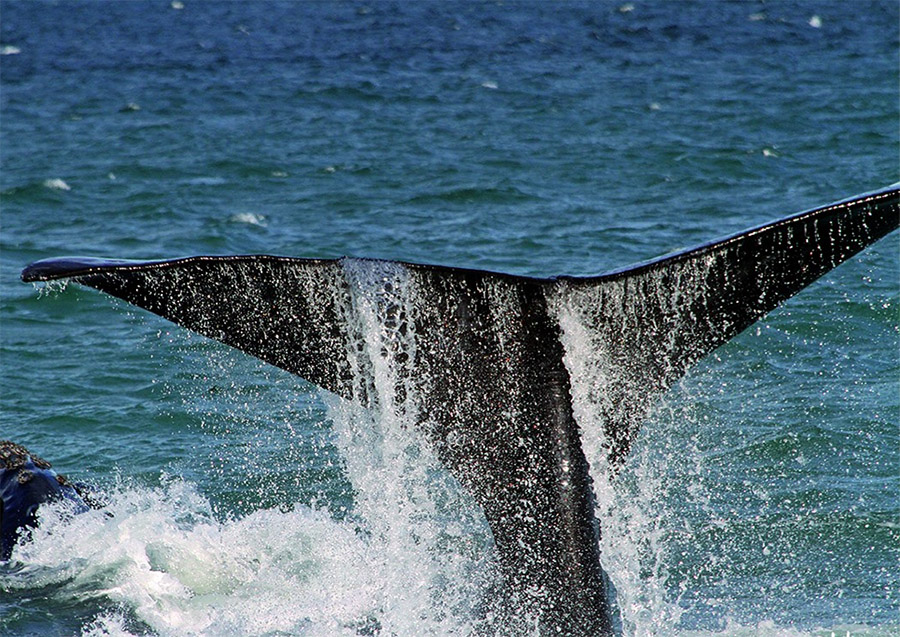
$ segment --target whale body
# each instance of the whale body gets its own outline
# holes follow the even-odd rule
[[[10,441],[0,440],[0,560],[9,560],[15,545],[28,530],[37,526],[37,513],[41,504],[62,500],[70,501],[74,513],[85,511],[89,508],[78,487],[54,471],[50,463],[34,454],[24,447]]]
[[[418,388],[414,399],[398,384],[389,402],[413,413],[417,429],[440,460],[483,510],[495,542],[504,587],[500,613],[525,617],[545,635],[593,636],[614,634],[610,594],[602,569],[592,479],[581,443],[581,426],[573,415],[571,377],[562,332],[573,319],[588,337],[606,382],[595,399],[600,427],[612,473],[621,466],[653,401],[683,375],[689,367],[812,282],[900,225],[900,184],[795,215],[690,249],[595,277],[533,278],[480,270],[363,259],[304,259],[263,255],[201,256],[142,262],[78,257],[55,258],[32,263],[21,274],[24,281],[70,279],[120,298],[300,376],[326,390],[370,408],[386,401],[373,382],[373,370],[385,361]],[[366,347],[359,314],[374,317],[388,335],[374,347]]]

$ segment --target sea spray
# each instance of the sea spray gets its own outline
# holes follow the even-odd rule
[[[209,504],[190,484],[170,478],[162,488],[124,486],[108,491],[106,509],[70,517],[61,504],[42,507],[42,523],[30,542],[19,547],[14,557],[26,566],[13,577],[4,577],[3,586],[41,589],[63,601],[73,599],[102,601],[121,621],[104,620],[142,634],[148,629],[159,635],[260,635],[281,632],[312,635],[357,634],[357,627],[372,620],[371,590],[379,585],[369,558],[369,546],[350,523],[334,521],[327,513],[299,505],[293,511],[261,510],[240,519],[216,520]]]
[[[700,320],[693,310],[706,305],[703,284],[716,263],[712,256],[696,263],[674,267],[665,280],[652,272],[633,282],[612,279],[602,286],[582,286],[562,281],[549,295],[549,304],[559,323],[571,385],[573,415],[579,427],[583,449],[589,462],[599,526],[602,565],[612,584],[625,635],[658,635],[677,623],[683,612],[667,588],[667,534],[674,532],[668,482],[674,465],[682,466],[691,453],[686,447],[668,444],[668,431],[645,432],[644,437],[653,436],[649,444],[636,444],[643,423],[655,423],[652,414],[661,412],[661,394],[683,370],[667,363],[684,344],[675,328],[650,323],[650,316],[635,316],[628,295],[640,294],[658,299],[663,305],[661,313],[676,327]],[[660,418],[656,430],[677,427],[672,419]],[[673,279],[681,282],[673,286],[681,293],[672,298],[667,289]],[[653,352],[640,341],[653,337]]]
[[[354,488],[354,511],[378,561],[383,578],[377,599],[381,629],[398,634],[443,634],[471,631],[490,581],[490,539],[482,514],[438,460],[423,431],[428,431],[428,417],[420,402],[426,378],[411,376],[416,354],[414,331],[418,297],[408,272],[402,265],[380,262],[345,260],[345,270],[350,290],[350,304],[345,309],[345,322],[358,337],[350,342],[347,355],[356,376],[354,380],[355,401],[326,400],[347,474]]]
[[[560,309],[559,317],[566,353],[565,361],[572,380],[573,413],[581,431],[582,441],[593,481],[597,517],[600,528],[601,561],[605,572],[612,582],[615,599],[626,635],[655,634],[645,629],[658,617],[674,623],[664,596],[664,569],[657,540],[662,520],[659,510],[653,508],[660,503],[660,469],[645,468],[658,475],[635,476],[635,464],[644,464],[632,457],[628,459],[624,473],[617,473],[610,461],[608,443],[603,425],[604,392],[612,372],[603,355],[603,350],[570,308]]]

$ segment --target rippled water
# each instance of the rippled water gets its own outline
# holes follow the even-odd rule
[[[305,382],[72,284],[43,294],[17,280],[22,265],[62,253],[149,259],[196,254],[264,253],[320,257],[371,256],[537,275],[600,273],[898,180],[897,7],[893,2],[495,4],[55,2],[3,2],[0,37],[0,435],[31,447],[74,479],[95,483],[108,495],[111,518],[97,511],[41,530],[0,572],[0,632],[12,634],[367,634],[466,634],[473,611],[465,590],[491,578],[477,521],[464,516],[449,526],[456,558],[427,566],[412,537],[430,527],[403,518],[379,535],[360,531],[361,493],[347,460],[347,414]],[[626,633],[633,635],[891,635],[900,631],[898,593],[898,319],[900,270],[896,232],[835,271],[708,358],[670,393],[644,428],[624,471],[606,493],[604,560],[619,593]],[[418,588],[419,571],[446,584]]]

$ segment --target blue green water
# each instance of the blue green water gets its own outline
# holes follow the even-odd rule
[[[467,634],[466,608],[443,614],[433,597],[463,589],[479,559],[437,573],[450,583],[416,597],[412,564],[399,543],[377,545],[358,534],[354,486],[339,448],[338,411],[305,382],[76,285],[43,293],[17,279],[23,265],[66,253],[143,259],[203,254],[264,253],[314,257],[369,256],[539,275],[600,273],[898,180],[898,5],[894,2],[367,3],[2,2],[0,15],[0,436],[27,445],[72,478],[96,484],[108,494],[113,518],[91,513],[37,534],[0,572],[0,634],[351,635],[380,624],[383,634]],[[899,236],[895,233],[831,273],[706,360],[669,395],[647,424],[612,498],[622,515],[603,521],[605,565],[618,590],[627,634],[900,635],[900,435]]]

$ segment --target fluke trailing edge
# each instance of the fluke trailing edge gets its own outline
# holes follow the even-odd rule
[[[605,383],[593,397],[602,428],[613,470],[623,462],[654,397],[668,388],[695,362],[822,275],[900,225],[900,184],[790,217],[706,245],[597,277],[538,279],[467,269],[358,259],[318,260],[263,256],[201,256],[162,261],[139,262],[65,257],[36,262],[23,270],[23,281],[68,278],[118,297],[298,375],[349,400],[373,407],[385,398],[375,388],[372,370],[385,361],[418,388],[414,399],[398,385],[390,401],[415,415],[417,427],[447,468],[482,507],[494,537],[505,587],[506,613],[529,617],[546,635],[610,635],[613,623],[599,553],[592,483],[573,413],[571,384],[563,333],[574,325],[588,338]],[[388,335],[375,347],[367,347],[358,316],[363,312],[381,322]]]

